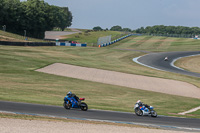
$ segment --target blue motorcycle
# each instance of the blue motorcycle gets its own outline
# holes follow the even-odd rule
[[[79,108],[84,111],[87,111],[88,109],[88,107],[86,103],[82,102],[83,100],[84,102],[85,98],[82,98],[78,99],[80,98],[77,99],[73,97],[66,96],[64,99],[64,101],[63,105],[65,109],[75,108]]]

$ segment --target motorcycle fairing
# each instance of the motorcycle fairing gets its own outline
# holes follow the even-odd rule
[[[72,106],[72,108],[78,108],[78,101],[73,97],[68,97],[68,95],[65,99],[65,101],[69,102],[66,100],[69,100],[71,102]]]

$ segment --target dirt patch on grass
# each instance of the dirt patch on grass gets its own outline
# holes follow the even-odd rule
[[[79,79],[102,83],[115,85],[144,90],[152,91],[169,94],[174,95],[196,98],[200,99],[200,88],[197,87],[191,84],[184,82],[166,79],[157,78],[138,75],[128,74],[119,72],[104,70],[92,68],[81,67],[72,65],[57,63],[45,67],[37,70],[36,71],[62,76],[75,78]]]

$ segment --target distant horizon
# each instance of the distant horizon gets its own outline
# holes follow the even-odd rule
[[[68,29],[88,29],[88,30],[92,30],[93,28],[97,26],[95,26],[91,28],[75,28],[75,27],[67,27]],[[177,26],[182,26],[182,25],[177,25],[177,26],[174,25],[164,25],[164,26],[175,26],[176,28]],[[135,29],[132,29],[132,30],[136,30],[142,27],[143,27],[145,28],[148,27],[147,25],[146,27],[142,26]],[[192,27],[189,27],[189,26],[183,26],[183,27],[189,27],[189,28],[192,28],[192,27],[199,27],[200,28],[200,26],[192,26]],[[153,25],[149,27],[157,26],[157,25]],[[108,28],[108,30],[110,30],[110,28],[112,28],[112,27]],[[106,28],[102,30],[105,30]],[[126,27],[127,29],[128,27]],[[116,26],[116,25],[113,25]],[[124,28],[124,27],[121,27]],[[100,27],[102,27],[100,26]],[[131,29],[131,28],[130,29]]]
[[[90,29],[94,27],[99,26],[103,29],[109,29],[113,26],[119,25],[123,28],[130,28],[131,30],[135,30],[142,27],[153,26],[157,25],[172,26],[198,27],[200,27],[200,17],[198,17],[200,10],[199,6],[200,4],[200,0],[127,0],[123,1],[119,0],[86,0],[82,1],[78,0],[43,0],[51,5],[54,5],[62,7],[68,7],[71,12],[73,17],[72,24],[69,28]]]

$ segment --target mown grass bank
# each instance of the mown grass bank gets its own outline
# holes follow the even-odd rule
[[[180,67],[181,68],[182,68],[189,71],[200,73],[200,55],[196,56],[193,56],[182,58],[175,62],[175,65]]]
[[[200,40],[193,39],[189,38],[181,38],[165,37],[147,36],[132,36],[130,37],[115,44],[116,45],[112,45],[109,47],[117,48],[132,49],[139,50],[143,50],[155,52],[162,52],[179,51],[195,51],[200,50]]]
[[[19,42],[23,42],[27,41],[34,42],[48,42],[46,41],[41,39],[37,39],[29,37],[25,36],[27,37],[19,35],[4,31],[0,30],[0,41],[4,41]]]
[[[56,62],[88,67],[117,71],[134,74],[138,74],[155,77],[167,78],[179,80],[195,84],[200,88],[200,79],[182,75],[171,73],[158,71],[138,65],[132,61],[132,58],[144,54],[144,53],[133,51],[128,51],[112,49],[112,47],[119,46],[124,42],[129,41],[136,38],[134,37],[123,41],[118,44],[103,48],[99,48],[89,47],[85,48],[75,47],[24,47],[4,46],[0,46],[0,100],[15,101],[53,105],[57,105],[62,106],[64,95],[65,97],[67,91],[72,91],[81,97],[85,97],[88,104],[89,108],[98,109],[122,111],[133,112],[133,107],[136,101],[140,99],[144,102],[154,106],[156,110],[159,114],[168,115],[185,111],[195,107],[199,106],[200,100],[191,98],[181,97],[141,90],[123,87],[92,82],[70,78],[46,74],[34,71],[39,68],[43,67]],[[200,114],[195,114],[195,117],[200,118]],[[154,41],[157,41],[156,37]]]
[[[92,46],[97,47],[97,42],[99,37],[112,36],[112,39],[116,39],[122,37],[124,34],[125,36],[125,33],[116,31],[94,31],[86,32],[89,30],[84,30],[80,33],[79,33],[68,35],[66,36],[66,40],[71,41],[76,41],[82,43],[87,43],[87,46]]]

